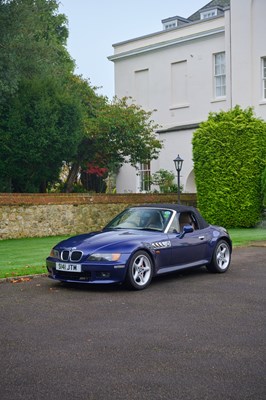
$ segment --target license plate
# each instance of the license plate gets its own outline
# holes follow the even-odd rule
[[[60,271],[73,272],[81,272],[81,264],[74,264],[64,263],[56,262],[56,270]]]

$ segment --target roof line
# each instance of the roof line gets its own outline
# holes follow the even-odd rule
[[[116,61],[116,60],[125,58],[148,52],[157,50],[163,48],[172,46],[190,41],[199,39],[210,36],[221,34],[225,31],[224,27],[219,27],[221,28],[217,28],[195,34],[189,35],[185,37],[177,38],[158,43],[142,47],[116,54],[106,57],[111,61]]]
[[[144,35],[134,38],[115,43],[111,46],[114,47],[116,47],[122,45],[123,45],[139,40],[145,39],[150,37],[169,33],[169,30],[162,30]],[[218,15],[212,17],[207,20],[203,20],[189,21],[189,24],[178,26],[170,30],[171,31],[179,30],[192,25],[198,24],[202,24],[207,22],[208,21],[221,18],[225,16],[221,15]]]

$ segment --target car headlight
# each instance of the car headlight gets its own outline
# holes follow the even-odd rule
[[[120,259],[121,255],[120,253],[93,253],[88,257],[88,261],[117,261]]]
[[[50,257],[59,259],[60,257],[60,255],[58,250],[52,249],[50,253]]]

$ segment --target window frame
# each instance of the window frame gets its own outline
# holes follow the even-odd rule
[[[226,97],[226,54],[223,50],[223,52],[215,53],[213,59],[213,67],[214,71],[213,75],[214,83],[214,98],[217,99],[225,99]]]
[[[212,18],[218,15],[218,12],[217,7],[216,9],[206,10],[201,12],[200,15],[200,19],[203,20],[207,19]]]
[[[176,21],[172,21],[172,22],[165,23],[164,26],[164,30],[168,30],[175,29],[177,27],[177,23]]]
[[[151,189],[151,168],[150,161],[145,162],[147,163],[139,163],[138,170],[138,192],[143,193],[149,192]]]

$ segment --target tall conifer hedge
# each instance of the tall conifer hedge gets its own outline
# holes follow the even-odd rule
[[[262,174],[266,165],[266,123],[262,120],[255,117],[252,108],[244,110],[237,106],[228,112],[210,113],[207,121],[202,123],[199,128],[195,131],[193,139],[193,157],[197,190],[198,206],[201,212],[210,223],[231,227],[251,227],[260,221],[263,203],[262,186]]]

